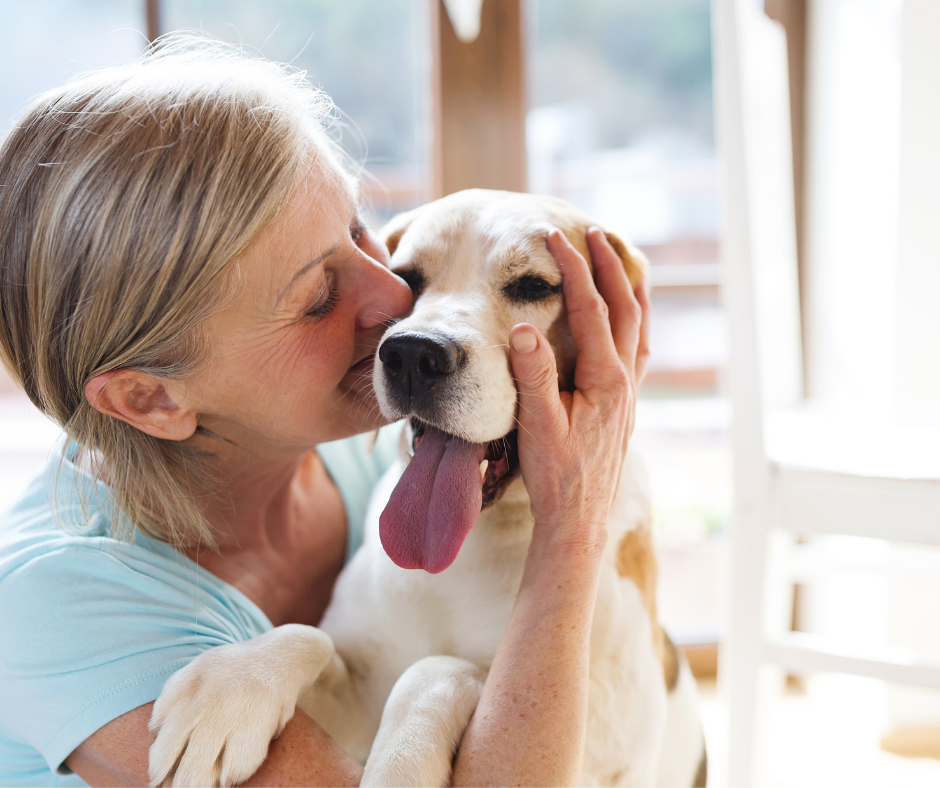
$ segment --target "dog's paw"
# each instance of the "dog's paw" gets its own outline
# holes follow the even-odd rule
[[[384,708],[379,728],[361,780],[361,786],[445,786],[451,783],[452,762],[460,741],[481,696],[489,668],[487,663],[446,656],[426,657],[408,668],[396,683]]]
[[[270,741],[278,735],[294,714],[298,697],[303,690],[312,685],[333,656],[333,643],[326,634],[312,627],[286,624],[248,642],[217,647],[202,654],[170,678],[155,705],[150,723],[151,739],[149,769],[151,786],[232,786],[244,781],[258,769],[266,757]]]

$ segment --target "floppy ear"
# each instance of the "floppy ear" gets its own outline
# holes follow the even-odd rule
[[[622,261],[631,286],[635,288],[639,282],[647,276],[649,268],[649,262],[643,253],[635,247],[628,247],[616,234],[609,232],[605,232],[605,236]]]
[[[649,264],[644,254],[637,248],[628,246],[623,240],[614,233],[605,231],[605,236],[621,260],[631,286],[635,288],[639,282],[647,276]],[[557,225],[567,237],[569,241],[585,258],[593,270],[590,253],[587,243],[586,234],[587,230],[590,225],[587,220],[583,223],[576,223],[566,224],[558,221]]]
[[[414,220],[416,213],[416,209],[396,215],[382,229],[379,234],[381,239],[385,244],[390,255],[394,255],[397,248],[402,237]]]

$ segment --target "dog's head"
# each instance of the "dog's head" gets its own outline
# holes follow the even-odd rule
[[[391,269],[408,282],[415,294],[414,310],[386,333],[379,346],[373,381],[381,411],[389,419],[411,418],[413,456],[381,519],[382,542],[392,559],[401,566],[439,572],[451,564],[482,509],[493,504],[518,473],[515,427],[517,396],[509,362],[508,336],[512,327],[521,321],[537,326],[549,340],[555,353],[561,389],[571,389],[576,356],[563,302],[560,271],[545,243],[546,232],[557,227],[590,262],[585,233],[595,222],[569,204],[556,198],[474,189],[452,195],[395,218],[382,232],[392,256]],[[632,285],[643,276],[646,263],[642,255],[608,232],[607,237],[620,256]]]

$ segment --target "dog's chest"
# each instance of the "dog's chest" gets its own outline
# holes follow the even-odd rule
[[[588,724],[582,785],[644,785],[652,783],[648,754],[660,737],[666,714],[666,695],[661,663],[654,649],[651,622],[639,590],[631,581],[620,577],[609,564],[602,574],[592,629]]]
[[[433,598],[440,612],[434,627],[441,653],[471,659],[491,660],[494,656],[507,625],[520,585],[532,527],[520,521],[513,506],[500,505],[482,514],[480,520],[468,537],[456,561],[447,571],[435,576],[423,575],[423,594]]]

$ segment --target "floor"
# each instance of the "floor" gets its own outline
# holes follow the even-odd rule
[[[875,680],[833,674],[810,677],[803,690],[786,692],[776,702],[769,720],[767,760],[763,785],[772,788],[936,788],[940,785],[940,760],[929,758],[907,758],[880,750],[879,742],[883,732],[885,686]],[[709,750],[709,787],[727,785],[726,734],[727,710],[714,681],[701,681],[702,712]]]
[[[729,524],[732,505],[732,457],[728,430],[731,414],[728,402],[718,399],[640,400],[633,445],[642,455],[650,473],[660,573],[658,594],[661,619],[676,642],[696,642],[696,638],[724,637],[727,627]],[[810,677],[799,690],[782,693],[771,710],[764,785],[770,788],[831,788],[844,785],[853,788],[940,788],[940,759],[902,757],[882,750],[878,744],[886,729],[891,700],[885,684],[864,678],[830,674]],[[701,682],[702,710],[709,747],[709,786],[726,786],[727,710],[714,682]],[[933,721],[940,719],[940,691],[935,695],[938,709]]]

